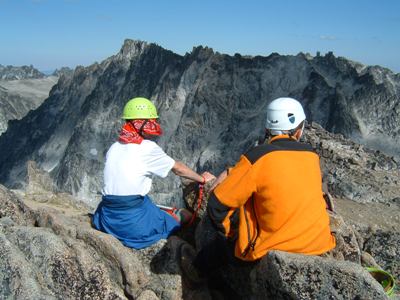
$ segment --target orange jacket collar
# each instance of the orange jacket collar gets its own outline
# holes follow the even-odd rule
[[[294,141],[298,141],[292,136],[291,136],[284,134],[285,135],[281,135],[275,136],[270,139],[269,138],[268,144],[272,143],[274,141],[281,139],[290,139]]]

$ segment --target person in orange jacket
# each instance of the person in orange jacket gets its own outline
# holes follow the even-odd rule
[[[221,234],[200,251],[193,261],[189,259],[188,250],[182,249],[182,268],[194,266],[201,275],[206,275],[226,263],[230,255],[239,261],[255,262],[272,250],[278,250],[309,255],[318,255],[328,251],[335,247],[335,239],[330,230],[328,215],[322,189],[322,182],[319,158],[309,144],[299,142],[304,130],[305,114],[301,105],[297,100],[290,98],[279,98],[272,101],[267,108],[266,132],[270,137],[267,143],[257,146],[242,156],[237,164],[220,175],[212,187],[215,188],[210,197],[207,208],[208,216],[212,224]]]

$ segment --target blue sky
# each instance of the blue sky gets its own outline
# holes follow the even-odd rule
[[[17,65],[32,64],[41,70],[49,70],[64,66],[88,65],[96,61],[100,61],[116,53],[126,38],[138,39],[156,43],[179,54],[191,51],[193,46],[203,45],[211,47],[216,51],[229,54],[240,53],[244,55],[268,55],[272,52],[283,54],[311,53],[333,51],[335,55],[344,57],[370,65],[381,65],[400,73],[400,1],[396,0],[329,0],[282,0],[278,1],[192,0],[57,0],[0,0],[0,65]]]

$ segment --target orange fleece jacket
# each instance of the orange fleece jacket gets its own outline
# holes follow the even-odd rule
[[[297,142],[287,136],[280,136],[271,140],[270,144],[258,146],[243,156],[235,167],[231,169],[227,178],[216,188],[209,201],[208,212],[215,225],[228,236],[232,236],[236,230],[238,235],[235,250],[235,255],[242,260],[253,261],[263,257],[271,249],[317,256],[335,247],[335,240],[330,231],[328,216],[322,190],[322,181],[318,156],[312,149],[310,145]],[[238,229],[231,226],[233,216],[238,213],[239,223]]]

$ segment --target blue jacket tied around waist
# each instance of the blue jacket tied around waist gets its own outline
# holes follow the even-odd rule
[[[96,229],[110,234],[117,238],[126,246],[131,248],[140,249],[150,246],[159,240],[167,237],[176,230],[180,228],[180,224],[171,216],[154,205],[148,196],[122,196],[104,195],[95,212],[93,218],[93,223]]]

